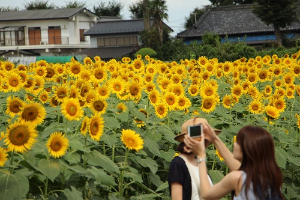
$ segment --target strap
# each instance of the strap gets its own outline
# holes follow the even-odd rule
[[[178,156],[180,157],[184,160],[189,171],[191,177],[194,181],[197,187],[198,192],[200,199],[202,199],[200,191],[200,181],[195,174],[192,168],[192,164],[189,162],[188,161],[184,156],[180,155]]]

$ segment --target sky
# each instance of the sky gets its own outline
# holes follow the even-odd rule
[[[174,36],[178,33],[184,30],[184,26],[185,18],[189,16],[189,15],[196,7],[201,8],[206,5],[210,5],[211,4],[209,0],[167,0],[168,16],[168,21],[163,21],[175,31],[170,35]],[[121,2],[124,6],[121,13],[123,19],[130,19],[129,5],[138,1],[139,0],[48,0],[49,5],[53,4],[57,6],[62,6],[66,5],[66,2],[75,2],[73,1],[81,2],[85,2],[87,6],[86,7],[92,11],[93,5],[97,5],[101,2],[105,2],[106,4],[110,1]],[[14,7],[19,7],[20,9],[24,9],[24,4],[35,0],[0,0],[0,6],[9,7],[7,6]]]

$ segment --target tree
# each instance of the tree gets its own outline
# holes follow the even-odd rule
[[[273,25],[277,43],[280,46],[282,46],[282,36],[280,30],[280,28],[284,28],[289,25],[293,22],[297,21],[297,12],[298,0],[257,0],[258,5],[253,7],[253,13],[257,15],[262,21],[268,25]]]
[[[71,1],[67,2],[66,1],[66,5],[61,7],[62,8],[81,8],[86,7],[86,2]]]
[[[94,4],[93,9],[95,14],[100,17],[105,16],[114,16],[121,17],[121,10],[123,9],[123,5],[122,3],[118,3],[114,1],[109,1],[107,5],[103,2],[99,3],[96,7]]]
[[[152,16],[154,19],[154,21],[153,25],[156,29],[158,33],[159,38],[161,43],[163,42],[163,19],[164,19],[168,20],[168,16],[167,12],[168,10],[166,5],[166,1],[164,0],[152,0],[149,5],[150,10],[149,8],[150,16]]]
[[[248,4],[252,4],[256,1],[254,0],[208,0],[211,2],[212,6],[224,6],[233,5]]]
[[[194,24],[196,24],[196,21],[205,13],[206,9],[207,8],[200,8],[196,7],[190,14],[189,17],[185,17],[185,21],[184,26],[186,29],[193,27]]]
[[[17,7],[12,7],[8,6],[6,7],[2,6],[1,8],[0,6],[0,12],[14,11],[19,11],[19,8]]]
[[[149,0],[143,0],[143,16],[144,24],[144,28],[146,31],[150,31],[151,26],[150,21],[150,14],[149,9],[150,11],[149,4]]]
[[[49,5],[48,2],[48,0],[35,0],[37,1],[32,1],[28,3],[25,3],[24,6],[26,10],[33,10],[48,9],[54,9],[56,6],[53,4]]]
[[[129,10],[131,13],[131,17],[132,19],[139,18],[143,18],[143,1],[139,1],[135,3],[133,3],[129,6]]]

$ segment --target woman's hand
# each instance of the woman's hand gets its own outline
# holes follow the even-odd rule
[[[200,141],[198,141],[192,138],[188,135],[186,134],[184,137],[184,144],[185,142],[184,150],[189,153],[192,152],[197,156],[202,157],[200,158],[204,158],[206,157],[205,146],[204,140],[203,138],[205,137],[205,133],[203,133],[203,134]]]

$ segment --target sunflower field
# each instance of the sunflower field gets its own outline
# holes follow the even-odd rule
[[[126,199],[134,200],[143,199],[170,199],[167,177],[169,165],[176,152],[177,143],[173,137],[181,131],[181,123],[195,116],[205,117],[212,126],[221,130],[220,137],[231,150],[233,145],[234,137],[241,127],[248,125],[258,125],[267,129],[273,136],[276,148],[276,159],[284,174],[284,184],[282,190],[287,199],[300,199],[300,148],[299,144],[300,114],[300,52],[282,57],[275,55],[258,56],[250,59],[241,58],[232,62],[219,62],[217,58],[211,59],[202,56],[197,59],[165,62],[148,57],[143,58],[139,55],[134,60],[124,56],[120,62],[114,59],[106,62],[97,56],[93,59],[86,57],[83,64],[73,59],[65,64],[54,64],[41,60],[29,65],[15,64],[8,61],[0,61],[0,133],[0,200],[31,199],[65,199],[69,200]],[[218,182],[229,171],[218,151],[211,145],[208,150],[208,171],[214,183]]]

